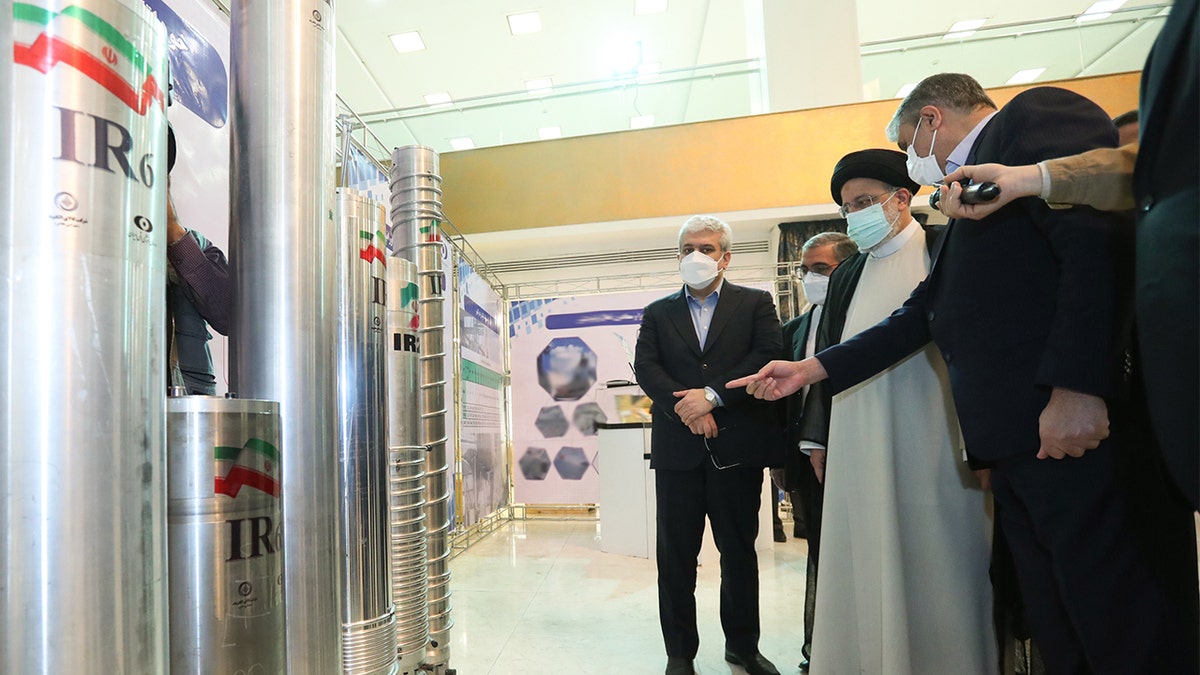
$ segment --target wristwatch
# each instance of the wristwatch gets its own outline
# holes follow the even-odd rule
[[[718,407],[719,401],[717,396],[714,391],[706,387],[704,390],[704,397],[707,402],[713,407]]]

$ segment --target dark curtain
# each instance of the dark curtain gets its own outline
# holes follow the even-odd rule
[[[840,217],[836,218],[782,223],[779,224],[780,234],[778,253],[777,280],[776,286],[781,322],[786,322],[799,315],[802,295],[792,273],[792,262],[798,266],[803,245],[810,238],[820,233],[832,231],[846,232],[846,221]]]

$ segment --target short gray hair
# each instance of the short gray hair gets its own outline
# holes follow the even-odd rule
[[[954,73],[943,73],[930,76],[922,80],[903,100],[886,128],[886,134],[889,141],[895,143],[899,141],[899,130],[902,125],[916,125],[921,108],[931,105],[968,115],[981,107],[996,109],[996,105],[977,81],[969,75]]]
[[[708,215],[697,215],[689,218],[681,227],[678,237],[677,248],[682,250],[682,242],[685,236],[701,232],[720,232],[720,238],[719,242],[721,251],[726,252],[730,250],[732,245],[732,231],[729,225],[718,218]]]
[[[817,234],[806,241],[802,247],[802,253],[812,249],[827,246],[833,246],[833,254],[839,263],[845,260],[859,251],[857,244],[846,234],[841,232],[831,231]]]

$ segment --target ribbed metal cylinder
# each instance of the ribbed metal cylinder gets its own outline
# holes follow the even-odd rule
[[[337,190],[336,204],[339,257],[337,264],[338,292],[338,378],[339,502],[342,545],[342,622],[343,672],[349,675],[379,675],[392,672],[396,666],[396,624],[391,592],[391,558],[389,528],[389,486],[386,370],[386,294],[385,225],[382,205],[347,188]]]
[[[279,405],[273,401],[187,396],[168,399],[168,491],[170,595],[170,674],[175,675],[250,672],[269,674],[286,673],[286,659],[283,590],[282,516],[279,483],[282,455]]]
[[[393,572],[392,595],[396,608],[399,669],[401,673],[415,673],[426,661],[429,630],[428,611],[425,494],[425,447],[420,444],[420,414],[418,392],[419,355],[419,325],[416,264],[402,258],[393,257],[388,260],[388,325],[392,337],[388,364],[389,445],[392,568]]]
[[[420,346],[420,443],[429,450],[425,456],[429,619],[428,663],[438,666],[449,662],[449,631],[452,626],[449,583],[450,477],[447,456],[444,333],[445,273],[442,262],[443,245],[439,228],[442,219],[441,182],[438,154],[428,147],[408,146],[395,149],[390,177],[390,244],[394,254],[414,261],[417,266],[418,303]]]
[[[421,236],[435,233],[442,217],[440,162],[439,156],[433,149],[422,146],[405,146],[394,149],[392,159],[393,163],[389,177],[390,202],[389,217],[389,243],[393,255],[418,263],[416,248],[423,240]]]
[[[0,97],[0,121],[9,197],[0,202],[0,509],[0,672],[17,674],[162,673],[168,670],[165,317],[167,34],[141,0],[30,0],[3,4],[0,76],[9,95]]]
[[[337,393],[334,365],[336,296],[333,273],[338,253],[333,222],[333,4],[325,0],[290,0],[286,2],[237,2],[231,14],[231,259],[235,293],[230,360],[232,388],[243,396],[279,401],[283,423],[282,440],[290,458],[282,472],[288,673],[335,673],[341,669],[338,471],[335,420]]]
[[[418,278],[422,352],[420,386],[422,443],[429,449],[426,455],[426,505],[428,537],[428,561],[430,642],[427,659],[431,664],[449,663],[449,632],[452,625],[449,581],[451,477],[447,451],[445,358],[444,343],[444,277],[441,241],[435,240],[421,243],[418,248]]]

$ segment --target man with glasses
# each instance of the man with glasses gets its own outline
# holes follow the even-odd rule
[[[826,378],[835,391],[849,390],[933,340],[947,364],[968,453],[973,462],[989,466],[996,517],[1010,549],[1029,626],[1049,673],[1198,673],[1195,567],[1187,593],[1167,593],[1163,579],[1175,574],[1158,549],[1194,546],[1194,530],[1188,521],[1150,542],[1132,521],[1155,522],[1148,505],[1131,499],[1132,484],[1144,479],[1149,454],[1134,439],[1151,433],[1130,417],[1124,351],[1132,292],[1132,242],[1121,216],[1085,208],[1053,209],[1037,198],[1018,199],[981,220],[952,220],[929,276],[894,314],[852,338],[799,363],[771,363],[757,375],[743,380],[752,395],[770,400]],[[1018,94],[999,111],[978,82],[965,74],[928,76],[901,102],[886,132],[908,155],[909,175],[917,182],[933,184],[961,165],[992,163],[1022,165],[1117,145],[1117,131],[1103,109],[1078,94],[1056,87],[1036,87]],[[1158,520],[1174,519],[1175,513],[1160,512]]]
[[[726,223],[708,215],[689,218],[679,232],[677,257],[684,286],[680,290],[645,307],[636,347],[635,368],[639,384],[652,401],[651,467],[655,470],[657,520],[656,543],[660,620],[668,659],[666,675],[692,675],[699,645],[695,595],[697,564],[707,517],[721,557],[720,617],[725,639],[725,661],[741,666],[751,675],[778,675],[778,671],[758,650],[760,630],[757,557],[755,549],[764,467],[782,465],[783,441],[778,406],[753,399],[743,389],[727,390],[726,381],[752,373],[780,354],[782,343],[779,322],[769,292],[728,283],[723,276],[731,258],[732,232]]]
[[[780,488],[789,492],[798,528],[802,516],[807,548],[806,585],[803,617],[804,631],[801,670],[808,670],[813,632],[822,517],[824,466],[824,446],[802,445],[799,433],[807,387],[787,400],[787,454],[784,469],[772,469],[772,476]],[[799,275],[805,297],[810,305],[808,311],[783,325],[784,358],[800,360],[815,353],[817,328],[820,324],[831,275],[844,260],[858,253],[858,247],[847,235],[840,232],[822,232],[812,237],[802,245]]]
[[[952,672],[962,674],[995,672],[996,648],[991,635],[991,592],[987,576],[990,551],[986,496],[964,460],[945,364],[931,344],[908,355],[891,368],[834,398],[822,383],[811,388],[804,404],[800,433],[802,448],[811,449],[814,467],[824,468],[824,497],[820,548],[821,574],[817,589],[812,650],[813,673]],[[871,326],[895,311],[929,272],[932,252],[945,228],[922,228],[909,211],[918,186],[907,174],[903,152],[871,148],[846,155],[834,167],[830,191],[847,223],[847,233],[860,249],[833,272],[814,348],[819,351]]]

